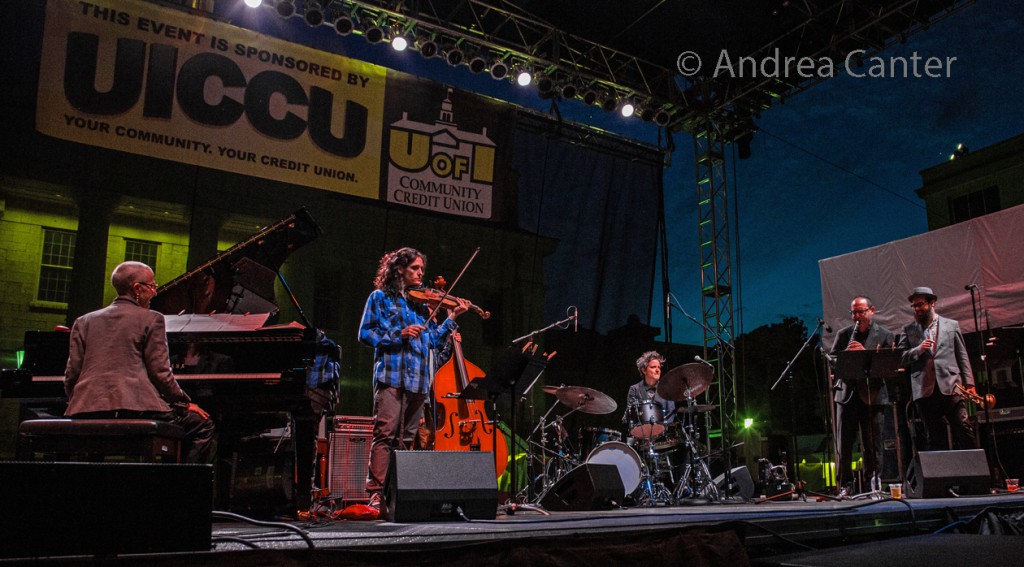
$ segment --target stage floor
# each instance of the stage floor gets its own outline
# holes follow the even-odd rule
[[[330,521],[290,524],[310,538],[308,542],[294,532],[278,527],[214,521],[214,553],[257,548],[263,550],[293,550],[308,549],[345,551],[340,556],[359,563],[372,563],[382,550],[399,553],[392,561],[406,555],[423,560],[441,552],[442,564],[457,564],[464,550],[506,549],[527,546],[549,549],[573,540],[595,549],[614,541],[640,544],[664,540],[670,534],[736,532],[749,559],[754,561],[790,553],[932,534],[994,508],[1009,513],[1024,513],[1024,492],[942,499],[859,499],[839,501],[796,500],[623,509],[580,512],[551,512],[549,516],[521,509],[511,514],[500,511],[495,519],[398,524],[386,521]]]

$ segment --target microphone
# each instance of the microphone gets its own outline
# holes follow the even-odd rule
[[[978,285],[973,283],[968,285],[967,285],[963,288],[966,290],[972,290],[977,289]]]
[[[703,359],[698,355],[697,355],[693,357],[695,361],[714,367],[715,366],[711,363]]]
[[[831,333],[833,330],[831,326],[826,324],[823,320],[823,319],[819,317],[820,318],[816,318],[819,325],[821,325],[824,327],[825,331]]]

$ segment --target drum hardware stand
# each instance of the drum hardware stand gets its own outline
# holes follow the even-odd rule
[[[674,497],[675,503],[683,503],[685,498],[700,496],[706,497],[710,501],[717,501],[719,497],[718,489],[713,480],[708,464],[709,456],[699,457],[699,435],[691,421],[687,419],[687,423],[681,428],[683,436],[683,441],[688,453],[687,463],[677,485]],[[695,406],[695,401],[688,391],[687,404],[688,408]],[[690,488],[691,479],[694,484]]]

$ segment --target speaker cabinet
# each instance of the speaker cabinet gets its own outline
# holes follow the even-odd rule
[[[577,511],[606,510],[622,503],[625,497],[625,489],[617,467],[612,464],[584,464],[569,471],[563,478],[559,479],[543,497],[540,504],[547,509],[553,511]]]
[[[983,494],[989,493],[990,483],[989,470],[984,451],[980,449],[971,450],[937,451],[919,452],[910,465],[904,486],[904,492],[908,498],[939,498],[952,496],[950,490],[958,495]]]
[[[389,520],[397,522],[461,520],[458,510],[470,519],[496,519],[498,495],[493,453],[474,451],[394,451],[389,465],[384,494]]]
[[[354,426],[344,427],[330,433],[329,438],[328,479],[327,487],[332,498],[339,498],[347,503],[360,502],[367,502],[369,497],[366,488],[370,447],[372,439],[372,426]]]
[[[3,542],[0,546],[0,557],[9,558],[73,555],[98,555],[209,551],[211,544],[213,470],[211,465],[132,463],[8,462],[0,462],[0,532]]]
[[[714,478],[714,482],[720,494],[727,497],[739,497],[746,501],[753,498],[755,490],[754,483],[750,475],[749,469],[745,466],[740,466],[731,469],[731,474],[733,481],[732,489],[727,494],[725,474],[721,474]]]

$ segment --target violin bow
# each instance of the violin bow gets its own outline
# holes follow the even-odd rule
[[[473,252],[452,283],[448,285],[437,305],[431,310],[427,319],[429,322],[434,317],[442,305],[444,300],[451,295],[451,291],[456,285],[480,251],[479,245]]]

